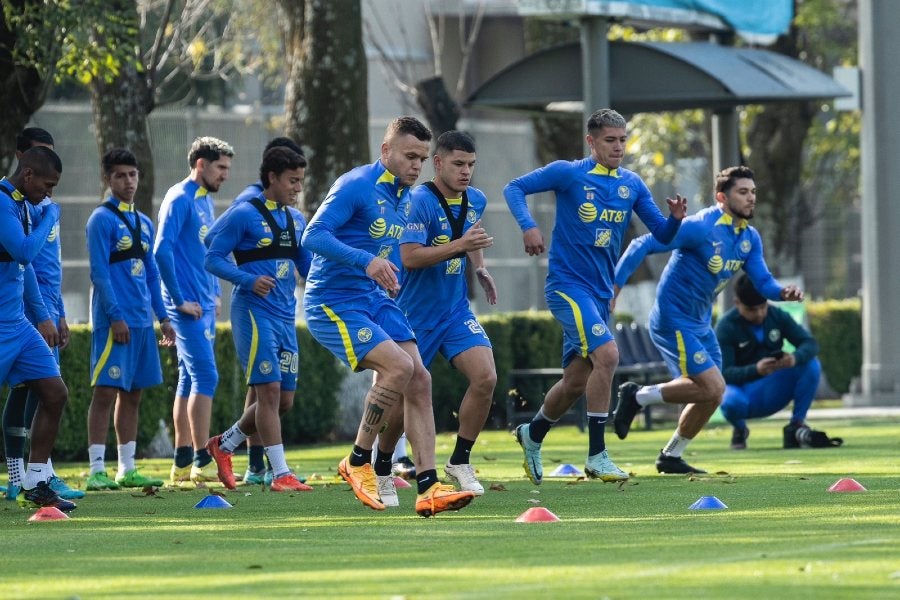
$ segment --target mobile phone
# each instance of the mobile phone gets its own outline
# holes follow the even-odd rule
[[[770,357],[779,360],[784,357],[784,353],[782,350],[778,350],[770,355]]]

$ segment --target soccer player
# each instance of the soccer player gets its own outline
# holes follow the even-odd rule
[[[134,465],[142,389],[162,383],[163,379],[153,324],[155,318],[159,320],[164,345],[174,345],[175,335],[162,298],[158,270],[152,252],[154,234],[151,219],[135,209],[134,199],[139,183],[139,172],[136,158],[128,149],[118,148],[107,151],[101,159],[103,179],[111,194],[90,216],[86,226],[91,281],[95,289],[91,297],[92,313],[91,384],[94,388],[87,418],[90,470],[86,486],[88,490],[99,490],[163,485],[163,480],[144,476]],[[114,480],[107,475],[105,467],[105,444],[112,407],[115,406],[115,429],[118,447],[118,470]]]
[[[234,450],[252,434],[258,433],[273,469],[272,491],[312,491],[311,487],[299,481],[287,465],[282,441],[280,416],[292,408],[297,382],[299,357],[295,323],[297,272],[304,277],[309,270],[310,256],[299,244],[306,222],[294,205],[302,187],[306,164],[305,159],[287,147],[275,147],[265,153],[259,171],[264,190],[258,197],[234,206],[220,218],[221,223],[211,240],[205,263],[207,270],[233,284],[231,319],[236,349],[249,386],[255,391],[255,402],[248,405],[240,419],[225,432],[210,439],[206,447],[216,462],[219,480],[230,490],[236,486],[231,460]]]
[[[720,412],[733,427],[731,449],[746,450],[749,431],[746,419],[767,417],[783,409],[793,400],[792,415],[783,432],[784,448],[795,448],[810,444],[812,433],[805,420],[819,384],[822,365],[816,357],[819,347],[813,336],[782,309],[769,303],[756,289],[746,275],[742,274],[735,282],[735,306],[719,319],[716,326],[716,336],[722,350],[722,371],[726,386]],[[781,348],[786,340],[794,347],[794,352],[786,352]]]
[[[214,221],[214,205],[209,193],[215,193],[228,177],[234,152],[230,144],[213,137],[201,137],[194,140],[188,155],[190,176],[169,189],[160,208],[154,252],[163,285],[163,298],[176,335],[179,378],[173,410],[175,433],[175,455],[171,473],[171,485],[183,486],[217,480],[216,476],[203,469],[212,461],[205,447],[210,432],[211,406],[218,381],[214,350],[216,312],[219,305],[219,281],[204,269],[206,250],[204,240]]]
[[[716,175],[715,186],[716,205],[702,210],[685,220],[674,240],[666,244],[645,235],[632,241],[616,267],[615,280],[617,294],[646,255],[650,253],[673,251],[659,282],[656,298],[649,318],[651,338],[663,357],[674,379],[660,385],[640,386],[630,381],[619,386],[619,403],[614,419],[615,431],[620,439],[626,438],[635,415],[645,406],[662,403],[686,404],[675,432],[655,461],[659,473],[706,473],[683,460],[683,453],[692,439],[698,434],[720,404],[726,386],[721,372],[722,354],[711,324],[712,302],[734,274],[743,268],[763,296],[777,300],[802,300],[803,294],[796,286],[781,286],[772,276],[764,260],[761,239],[756,229],[750,226],[756,202],[756,188],[752,171],[747,166],[728,167]]]
[[[58,363],[60,350],[68,344],[69,334],[61,291],[62,272],[61,264],[60,227],[58,222],[51,230],[45,243],[32,263],[40,292],[40,297],[43,307],[35,309],[26,305],[26,316],[47,339],[45,332],[55,328],[59,336],[59,345],[50,347]],[[3,433],[9,480],[6,492],[7,499],[15,500],[20,491],[25,472],[24,457],[25,444],[38,402],[37,396],[25,385],[11,388],[3,414]],[[35,146],[43,146],[54,149],[54,140],[50,133],[41,128],[29,127],[16,136],[16,156],[19,160],[24,152]],[[49,480],[50,485],[61,498],[72,500],[84,497],[84,491],[71,488],[53,470],[52,460],[48,459],[48,464],[52,474]],[[40,206],[51,202],[50,198],[45,198]]]
[[[438,137],[433,157],[435,178],[411,192],[411,215],[400,240],[400,254],[404,269],[397,301],[413,329],[423,363],[427,369],[439,351],[468,379],[469,384],[459,409],[459,429],[454,450],[444,468],[447,478],[457,483],[460,489],[481,495],[485,492],[470,462],[470,452],[487,419],[496,382],[496,373],[490,341],[469,306],[465,273],[466,261],[470,260],[489,303],[496,304],[497,292],[493,279],[484,264],[483,249],[491,246],[493,240],[480,224],[487,200],[482,191],[469,185],[476,161],[475,141],[463,131],[448,131]]]
[[[585,471],[588,477],[609,481],[627,481],[628,474],[616,466],[606,451],[604,431],[608,419],[612,375],[618,363],[618,350],[608,324],[613,294],[613,272],[632,213],[636,212],[655,238],[667,243],[674,236],[686,211],[686,201],[680,196],[667,200],[671,214],[667,220],[659,211],[646,185],[637,174],[622,167],[627,137],[625,119],[616,111],[606,108],[593,113],[587,123],[586,141],[590,148],[590,156],[577,161],[557,161],[511,181],[503,192],[510,210],[522,230],[526,254],[534,256],[544,253],[545,245],[542,233],[528,210],[526,195],[553,190],[556,196],[556,217],[550,249],[545,295],[548,307],[563,328],[562,379],[549,390],[540,409],[531,422],[516,428],[515,435],[524,452],[524,470],[534,484],[542,482],[541,445],[550,428],[566,413],[582,394],[586,395],[589,441]]]
[[[250,435],[247,441],[248,461],[248,467],[242,480],[246,483],[270,485],[273,477],[271,467],[266,467],[264,447],[261,443],[258,434]],[[262,180],[250,184],[233,200],[232,207],[258,197],[264,193],[264,186]],[[289,137],[275,137],[264,148],[263,155],[273,147],[285,147],[305,158],[302,148]],[[256,401],[255,390],[253,386],[248,386],[245,401],[245,409]],[[207,239],[212,239],[225,221],[220,217],[213,226]],[[295,195],[293,202],[297,201]]]
[[[302,244],[314,254],[303,301],[307,323],[312,335],[353,370],[374,369],[374,382],[366,396],[363,414],[352,452],[339,463],[339,472],[363,504],[378,511],[386,508],[379,493],[376,473],[371,464],[374,439],[384,426],[400,429],[404,425],[415,452],[417,489],[416,513],[427,517],[446,510],[457,510],[467,505],[475,495],[469,491],[459,491],[438,481],[435,465],[435,431],[431,400],[431,379],[421,360],[410,325],[393,299],[399,291],[398,266],[391,260],[409,216],[409,187],[414,184],[429,153],[430,131],[414,117],[398,117],[388,125],[381,147],[381,157],[372,164],[358,167],[338,178],[305,231]],[[377,474],[389,477],[393,447],[379,444],[376,465],[387,465],[387,470]],[[404,411],[403,425],[391,420],[402,402]]]
[[[0,180],[0,338],[5,346],[0,352],[0,380],[12,388],[24,383],[38,395],[38,404],[33,420],[29,461],[17,501],[24,506],[54,506],[64,511],[73,510],[77,505],[58,496],[48,482],[53,473],[48,463],[68,394],[68,390],[61,378],[58,364],[49,347],[58,345],[59,337],[54,326],[48,333],[49,340],[45,340],[25,316],[23,303],[43,305],[35,274],[31,265],[58,221],[59,207],[51,201],[32,212],[25,203],[36,206],[52,195],[63,169],[59,157],[49,148],[40,145],[23,152],[13,176]]]

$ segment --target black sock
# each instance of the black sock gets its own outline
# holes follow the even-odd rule
[[[354,445],[349,457],[349,465],[355,467],[359,467],[371,462],[372,453],[371,449],[367,450],[355,445]]]
[[[191,465],[193,458],[193,448],[190,446],[180,446],[175,449],[174,461],[176,467],[183,468]]]
[[[469,463],[471,450],[475,442],[474,440],[468,440],[457,435],[456,445],[455,446],[454,451],[449,460],[450,464],[456,465]]]
[[[28,393],[28,387],[15,387],[10,389],[7,401],[4,408],[2,418],[4,432],[5,454],[7,458],[23,458],[26,438],[26,421],[25,410]]]
[[[195,451],[193,462],[198,468],[202,468],[212,462],[212,458],[209,454],[205,447]]]
[[[588,415],[589,451],[588,450],[589,457],[603,452],[606,448],[604,435],[606,424],[608,420],[608,415],[602,416],[592,415]]]
[[[377,448],[374,464],[374,470],[377,476],[386,476],[391,475],[392,463],[392,457],[393,453],[392,451],[384,452]]]
[[[543,417],[540,411],[529,424],[529,436],[533,442],[542,443],[544,438],[551,428],[555,423],[548,420]]]
[[[248,469],[254,473],[262,473],[266,468],[264,460],[265,450],[263,446],[253,445],[248,447]]]
[[[417,491],[420,495],[426,491],[436,483],[438,482],[437,473],[435,469],[431,469],[426,471],[417,473],[416,477],[417,483]]]

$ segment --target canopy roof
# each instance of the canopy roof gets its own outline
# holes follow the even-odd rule
[[[678,43],[612,41],[610,45],[610,105],[623,113],[658,112],[696,108],[721,109],[742,105],[789,101],[804,101],[849,96],[849,92],[830,77],[793,58],[766,50],[734,47],[704,42]],[[469,96],[467,104],[478,106],[538,112],[549,110],[582,112],[582,72],[581,45],[572,43],[539,51],[509,66],[484,83]]]

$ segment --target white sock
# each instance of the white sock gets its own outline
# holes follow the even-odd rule
[[[105,471],[105,444],[91,444],[88,449],[90,465],[90,473],[91,475]]]
[[[24,459],[22,458],[6,458],[9,480],[9,484],[21,487],[24,479],[25,472]]]
[[[651,386],[642,386],[638,391],[636,395],[636,400],[639,405],[643,407],[650,405],[664,403],[660,387],[659,385],[653,385]]]
[[[53,459],[49,458],[48,459],[47,463],[50,470],[51,476],[55,476],[57,475],[53,467],[52,460]]]
[[[127,472],[135,469],[135,463],[136,441],[133,440],[125,444],[121,444],[117,446],[118,452],[118,475],[123,475]]]
[[[392,458],[392,462],[397,462],[400,458],[408,456],[407,447],[407,437],[404,431],[399,439],[395,447]]]
[[[33,489],[38,483],[48,481],[51,475],[49,467],[46,463],[29,463],[25,475],[22,488],[29,490]]]
[[[692,440],[681,436],[676,431],[661,452],[665,455],[673,457],[681,457],[683,452]]]
[[[240,430],[238,421],[223,433],[220,439],[219,445],[221,449],[227,452],[234,452],[235,449],[249,437]]]
[[[279,444],[265,447],[265,451],[272,466],[274,477],[277,478],[289,473],[290,471],[286,461],[283,444]]]

